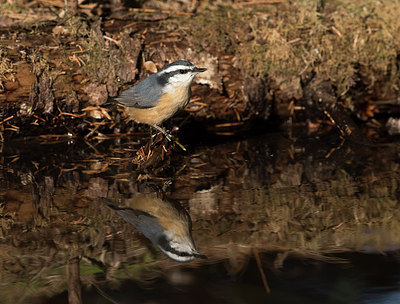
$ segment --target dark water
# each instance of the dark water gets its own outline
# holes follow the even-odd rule
[[[169,143],[157,142],[150,150],[140,149],[149,138],[94,139],[86,141],[69,138],[43,138],[33,141],[16,141],[2,145],[0,158],[0,252],[1,272],[0,293],[5,303],[101,303],[400,303],[400,258],[399,163],[400,143],[364,144],[345,141],[336,135],[300,134],[263,134],[244,139],[216,137],[212,142],[202,143],[200,138],[181,137],[188,149],[185,153],[178,147],[173,151]],[[178,263],[162,252],[165,247],[165,235],[178,230],[188,244],[209,258],[197,258],[187,263]]]

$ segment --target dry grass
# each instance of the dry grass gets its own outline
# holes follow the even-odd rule
[[[4,91],[3,82],[5,80],[14,80],[13,71],[13,64],[9,58],[8,59],[5,50],[1,49],[0,50],[0,92]]]

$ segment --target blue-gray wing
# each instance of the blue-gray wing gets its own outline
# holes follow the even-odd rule
[[[115,210],[117,214],[123,218],[123,219],[142,233],[155,244],[159,247],[159,239],[163,234],[164,230],[157,218],[150,214],[142,211],[129,208],[119,208],[115,202],[104,199],[104,202],[110,207]]]
[[[162,95],[162,88],[158,82],[156,74],[152,74],[147,78],[135,85],[129,88],[124,91],[117,97],[115,99],[118,103],[124,106],[139,108],[143,109],[155,107]]]
[[[133,226],[154,243],[158,246],[158,240],[163,234],[164,230],[157,219],[157,218],[145,212],[128,208],[126,209],[120,209],[116,210],[117,214],[118,214],[126,221]]]

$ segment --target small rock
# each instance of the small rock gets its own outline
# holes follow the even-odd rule
[[[387,130],[390,136],[391,135],[396,135],[400,134],[400,118],[396,118],[390,117],[387,122],[386,125]]]
[[[144,68],[148,71],[152,73],[157,73],[157,68],[154,62],[152,61],[146,61],[144,64]]]
[[[100,105],[104,104],[107,100],[108,98],[108,94],[107,89],[105,84],[99,84],[91,83],[85,88],[85,92],[87,93],[89,101],[89,104],[94,105]]]

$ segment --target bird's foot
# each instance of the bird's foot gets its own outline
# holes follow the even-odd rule
[[[172,140],[172,134],[171,134],[159,126],[155,125],[153,125],[153,127],[164,135],[167,140],[171,142]]]
[[[175,138],[174,139],[173,135],[159,126],[155,125],[153,125],[153,127],[164,135],[166,139],[170,142],[175,142],[183,151],[187,151],[185,147]]]

